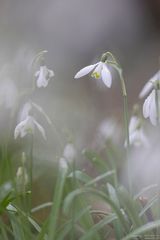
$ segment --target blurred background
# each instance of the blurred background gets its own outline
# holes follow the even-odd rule
[[[46,89],[36,89],[31,99],[44,108],[46,112],[52,120],[56,129],[51,130],[47,123],[40,118],[41,123],[45,128],[48,139],[46,143],[37,133],[34,149],[34,154],[38,164],[50,165],[60,157],[67,142],[72,141],[79,152],[84,148],[88,148],[95,147],[96,143],[95,137],[98,127],[106,119],[114,117],[119,125],[123,124],[122,101],[119,78],[115,72],[113,72],[113,84],[111,89],[106,88],[102,83],[87,76],[81,79],[75,80],[74,75],[82,68],[98,61],[102,53],[106,51],[110,51],[116,56],[123,68],[125,78],[128,91],[130,110],[134,103],[138,101],[138,95],[144,83],[159,69],[160,37],[160,0],[153,0],[66,0],[47,0],[43,1],[37,0],[0,0],[0,97],[1,117],[0,121],[1,139],[5,138],[11,118],[12,109],[16,107],[17,114],[26,99],[24,99],[17,104],[17,97],[20,92],[32,85],[32,80],[30,70],[30,65],[35,54],[42,50],[47,50],[46,59],[47,66],[55,72],[55,76]],[[19,140],[12,142],[14,128],[17,123],[17,116],[12,120],[11,131],[11,148],[14,153],[21,152],[26,142]],[[35,176],[44,175],[44,169],[36,168]]]

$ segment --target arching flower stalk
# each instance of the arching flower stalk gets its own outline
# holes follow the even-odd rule
[[[108,67],[109,65],[116,69],[119,75],[121,83],[122,94],[123,98],[124,114],[125,135],[126,136],[127,146],[127,157],[128,159],[128,154],[130,142],[129,135],[128,113],[128,108],[127,93],[124,79],[122,69],[116,59],[112,53],[108,52],[102,54],[100,62],[97,63],[92,65],[87,66],[82,69],[75,75],[74,79],[80,78],[92,72],[91,76],[97,79],[102,79],[102,80],[106,86],[110,88],[112,83],[112,79],[111,74]],[[128,178],[130,178],[129,176],[129,172],[128,174]]]

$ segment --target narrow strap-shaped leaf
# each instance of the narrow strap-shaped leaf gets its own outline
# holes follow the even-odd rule
[[[134,238],[142,236],[142,234],[145,235],[143,234],[149,231],[157,228],[160,227],[160,220],[156,220],[158,221],[154,221],[146,224],[136,229],[130,233],[121,240],[123,240],[136,239]],[[145,236],[149,239],[150,236],[150,239],[156,239],[156,236],[150,235],[147,235]]]

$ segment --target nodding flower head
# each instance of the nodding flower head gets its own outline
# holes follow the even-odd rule
[[[112,77],[110,72],[108,68],[106,63],[102,61],[101,61],[97,63],[92,65],[87,66],[83,68],[78,72],[77,73],[74,78],[77,79],[82,77],[90,73],[91,72],[92,72],[91,76],[96,79],[102,79],[103,83],[109,88],[111,87],[112,81]]]
[[[144,118],[149,118],[152,124],[153,125],[157,125],[159,120],[159,115],[158,117],[160,110],[160,69],[144,86],[142,90],[139,95],[140,98],[147,96],[147,97],[144,102],[143,107],[143,114]]]
[[[159,118],[160,117],[156,115],[160,112],[160,90],[157,90],[158,105],[157,103],[156,105],[156,91],[154,88],[152,91],[145,100],[143,106],[143,114],[144,118],[149,118],[152,124],[152,125],[156,126],[158,123],[157,121]],[[157,112],[157,108],[158,106],[158,110]]]
[[[147,146],[149,145],[148,140],[144,132],[142,125],[142,121],[139,117],[134,115],[134,116],[131,117],[129,124],[129,135],[130,145],[137,146]],[[125,141],[125,147],[127,147],[127,141]]]
[[[37,78],[37,86],[38,88],[42,87],[46,87],[48,84],[48,83],[53,76],[54,78],[54,73],[53,71],[48,69],[45,65],[39,67],[41,68],[35,73],[35,77]]]
[[[36,126],[38,130],[39,130],[42,135],[44,139],[46,139],[46,135],[44,129],[33,117],[28,115],[25,120],[21,121],[16,127],[14,133],[14,138],[16,139],[20,136],[22,138],[29,134],[34,134],[35,129],[35,125]]]

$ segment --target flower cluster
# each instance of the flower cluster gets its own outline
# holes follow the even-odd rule
[[[19,137],[19,136],[22,138],[29,134],[34,134],[35,130],[36,127],[46,141],[46,136],[44,128],[39,124],[35,118],[31,115],[31,111],[33,107],[37,109],[47,120],[50,124],[50,120],[41,107],[34,103],[30,101],[25,103],[20,113],[19,120],[19,122],[16,127],[14,133],[14,137],[15,139]],[[47,87],[48,83],[53,76],[54,76],[54,72],[46,67],[45,65],[41,65],[40,68],[35,74],[37,86],[38,88],[43,87]],[[46,51],[41,51],[43,52],[39,54],[38,57],[46,53]]]

